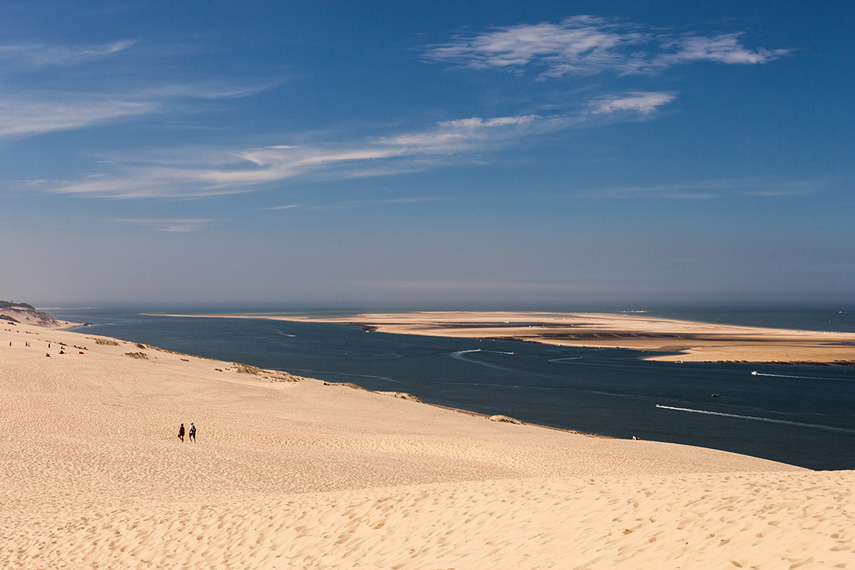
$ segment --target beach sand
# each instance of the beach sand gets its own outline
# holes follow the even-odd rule
[[[560,346],[622,348],[658,353],[645,356],[647,360],[679,362],[767,362],[836,364],[855,365],[855,333],[792,330],[717,324],[634,315],[600,313],[478,312],[444,312],[375,313],[340,317],[287,316],[279,315],[172,315],[181,316],[235,318],[255,318],[275,320],[351,324],[379,332],[448,337],[496,339],[535,342]]]
[[[726,452],[654,442],[605,439],[527,425],[515,425],[364,390],[78,333],[2,324],[0,338],[0,569],[174,569],[387,568],[391,569],[678,568],[855,568],[855,471],[817,472]],[[181,422],[198,426],[198,442],[179,441],[177,434]]]

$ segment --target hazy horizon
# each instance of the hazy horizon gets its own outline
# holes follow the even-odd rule
[[[626,301],[592,302],[512,302],[500,303],[471,301],[465,302],[431,301],[407,302],[368,302],[364,301],[290,302],[219,301],[213,302],[193,301],[189,302],[173,301],[148,302],[138,301],[75,303],[31,303],[16,298],[15,302],[26,303],[43,310],[107,310],[153,311],[153,314],[186,311],[190,314],[197,312],[214,311],[221,314],[236,313],[303,313],[308,314],[331,313],[439,311],[566,312],[649,313],[680,311],[771,311],[826,311],[848,313],[855,311],[855,302],[848,301],[798,302],[637,302]]]

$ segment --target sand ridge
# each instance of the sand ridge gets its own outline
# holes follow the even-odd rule
[[[817,472],[725,452],[655,442],[602,439],[531,426],[504,423],[381,394],[95,336],[18,325],[0,327],[0,552],[1,568],[486,568],[726,568],[855,568],[854,472]],[[198,443],[181,443],[176,436],[179,422],[199,425]]]

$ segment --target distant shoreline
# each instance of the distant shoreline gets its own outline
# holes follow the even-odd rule
[[[246,314],[157,314],[165,317],[234,318],[358,325],[366,330],[386,333],[461,338],[482,338],[531,342],[563,346],[594,348],[619,348],[658,353],[646,356],[646,360],[673,362],[727,362],[855,365],[855,333],[795,330],[719,324],[636,315],[599,313],[509,312],[460,311],[444,312],[374,313],[339,317],[311,316],[292,316],[260,313]]]

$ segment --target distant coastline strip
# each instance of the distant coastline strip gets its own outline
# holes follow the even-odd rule
[[[668,410],[734,418],[780,424],[839,432],[855,434],[855,429],[817,424],[790,421],[772,418],[768,418],[753,416],[749,416],[704,410],[667,406],[657,404],[656,408]]]
[[[609,349],[614,348],[643,351],[645,360],[680,363],[693,362],[746,362],[855,365],[855,332],[806,331],[690,321],[648,316],[607,313],[573,313],[482,311],[417,312],[335,315],[253,314],[205,314],[185,315],[161,314],[157,316],[257,319],[336,324],[362,327],[365,331],[398,334],[530,342],[560,346]]]

